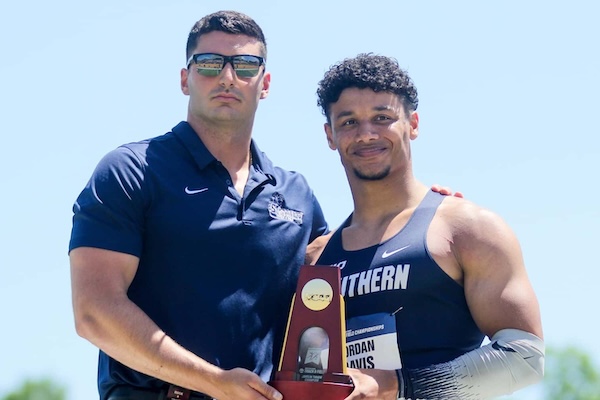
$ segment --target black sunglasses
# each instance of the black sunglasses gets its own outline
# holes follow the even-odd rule
[[[265,64],[265,58],[253,55],[240,55],[226,56],[215,53],[200,53],[192,55],[188,60],[187,67],[189,69],[192,63],[196,64],[197,72],[202,75],[212,77],[219,75],[228,62],[230,63],[235,71],[237,76],[241,78],[257,77],[261,65]]]

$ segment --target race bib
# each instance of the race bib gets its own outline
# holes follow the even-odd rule
[[[348,368],[393,370],[402,368],[400,353],[398,349],[395,317],[387,313],[379,313],[370,315],[354,317],[346,321],[346,346],[347,364]]]

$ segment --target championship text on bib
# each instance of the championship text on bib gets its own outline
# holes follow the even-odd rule
[[[402,365],[397,342],[396,327],[395,316],[385,313],[354,317],[346,321],[346,339],[347,365],[349,368],[368,369],[378,369],[389,370],[400,369]]]

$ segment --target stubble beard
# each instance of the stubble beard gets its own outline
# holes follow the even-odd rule
[[[354,173],[356,177],[362,180],[373,181],[381,180],[385,178],[389,175],[391,168],[392,167],[388,166],[383,169],[383,170],[376,172],[367,173],[355,168]]]

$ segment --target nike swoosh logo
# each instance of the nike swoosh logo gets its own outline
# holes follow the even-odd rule
[[[389,252],[387,250],[385,251],[384,252],[381,257],[385,259],[409,247],[410,247],[410,245],[406,245],[406,246],[400,248]]]
[[[499,344],[498,341],[496,341],[492,343],[492,348],[496,349],[494,350],[509,352],[515,352],[515,353],[517,352],[513,349]]]
[[[198,189],[189,189],[189,187],[185,187],[185,189],[184,189],[186,194],[191,195],[197,194],[208,190],[208,188]]]

